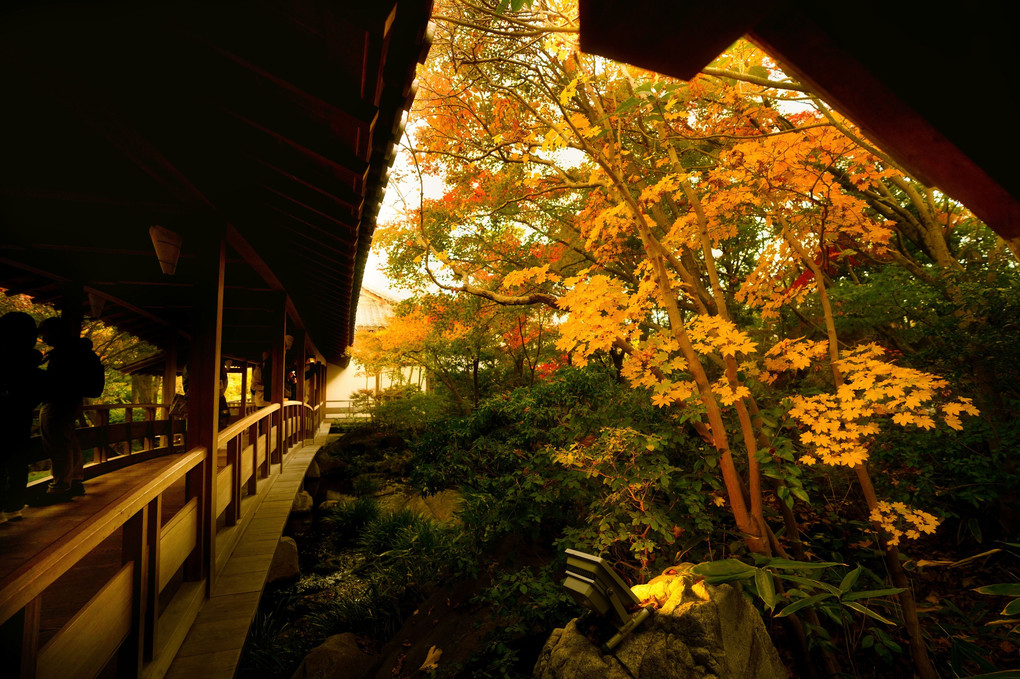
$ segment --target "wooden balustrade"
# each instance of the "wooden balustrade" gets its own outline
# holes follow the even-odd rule
[[[287,451],[312,437],[321,411],[296,400],[264,407],[219,431],[217,452],[198,448],[183,453],[144,458],[136,453],[123,455],[137,463],[103,476],[73,510],[93,512],[68,530],[52,525],[45,527],[56,537],[50,544],[34,547],[28,530],[22,542],[5,536],[4,550],[26,550],[24,562],[0,561],[0,641],[5,652],[16,648],[4,674],[27,679],[70,677],[87,679],[109,671],[114,662],[118,677],[162,678],[208,594],[209,575],[220,571],[250,514],[242,512],[243,501],[260,495],[261,482],[280,472]],[[50,587],[102,545],[116,541],[119,532],[120,567],[50,638],[40,643],[45,594]],[[160,434],[172,441],[171,429],[149,428],[159,421],[153,406],[126,406],[126,413],[146,409],[146,420],[105,425],[119,428],[116,435],[89,432],[82,435],[102,448],[115,440],[155,440]],[[214,474],[212,513],[222,520],[211,555],[203,551],[203,527],[213,525],[202,518],[206,474]],[[162,516],[173,494],[173,516]],[[108,414],[113,408],[91,407],[97,412]]]
[[[371,420],[372,416],[370,411],[361,402],[350,399],[331,399],[324,402],[322,409],[322,417],[325,418],[337,419],[342,421]]]
[[[92,425],[75,429],[82,450],[87,456],[91,450],[91,459],[85,467],[85,478],[91,478],[148,459],[173,452],[183,452],[184,446],[185,422],[181,420],[168,418],[168,407],[162,404],[94,404],[83,407],[83,419]],[[46,459],[40,435],[35,435],[30,442],[29,457],[35,460]],[[142,419],[135,419],[138,412],[142,412]],[[39,483],[46,479],[39,479],[33,483]]]

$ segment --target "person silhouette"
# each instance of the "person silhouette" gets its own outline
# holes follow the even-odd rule
[[[83,373],[86,356],[93,353],[91,340],[79,337],[78,332],[68,320],[62,316],[44,319],[38,327],[44,343],[52,347],[44,359],[47,364],[40,415],[40,425],[44,450],[51,460],[53,479],[46,492],[46,502],[60,502],[84,494],[84,463],[82,453],[75,430],[75,423],[82,414],[83,400]]]
[[[0,524],[21,519],[25,504],[29,462],[28,455],[34,409],[40,404],[44,373],[39,367],[43,356],[36,350],[37,330],[34,319],[25,312],[9,312],[0,317],[0,437]]]

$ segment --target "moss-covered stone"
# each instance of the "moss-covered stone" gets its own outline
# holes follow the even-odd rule
[[[710,586],[696,580],[683,568],[632,589],[637,597],[657,606],[653,616],[623,641],[615,650],[615,657],[603,654],[574,619],[565,628],[554,631],[544,647],[534,670],[534,679],[630,679],[630,674],[639,679],[784,679],[788,676],[757,612],[740,591],[728,585]]]

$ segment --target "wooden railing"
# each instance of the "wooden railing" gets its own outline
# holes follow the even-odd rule
[[[184,452],[185,421],[167,418],[167,406],[160,404],[96,404],[84,406],[82,419],[90,426],[76,428],[76,434],[82,451],[89,460],[85,468],[85,478],[91,478],[154,457],[173,452]],[[35,434],[30,442],[29,459],[42,460],[47,457],[43,448],[41,436]]]
[[[115,671],[117,676],[157,679],[164,675],[206,597],[209,580],[221,570],[257,504],[244,502],[262,492],[261,482],[282,470],[286,452],[311,437],[324,409],[291,401],[269,405],[220,431],[216,453],[211,454],[203,448],[147,459],[131,454],[140,463],[104,477],[80,507],[94,512],[84,518],[69,512],[66,520],[81,519],[72,529],[57,530],[54,542],[36,548],[27,537],[27,560],[9,572],[0,573],[0,634],[3,650],[16,649],[11,663],[5,662],[4,675],[22,679],[89,678]],[[46,640],[41,625],[49,588],[78,564],[109,552],[111,540],[116,547],[119,532],[119,557],[112,576]],[[221,523],[216,536],[206,537],[211,523],[204,515],[206,506]],[[159,421],[153,417],[137,423],[126,422],[125,435],[136,435],[134,424],[144,425]],[[213,473],[212,486],[204,482]]]
[[[326,401],[324,405],[325,409],[324,416],[333,419],[344,421],[349,420],[366,421],[371,420],[372,416],[370,411],[366,408],[362,402],[349,399],[331,399]]]

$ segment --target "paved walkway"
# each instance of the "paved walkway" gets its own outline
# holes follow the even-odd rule
[[[282,534],[296,494],[301,490],[305,473],[316,452],[328,440],[328,422],[311,443],[290,453],[285,460],[283,473],[273,477],[273,482],[216,581],[214,593],[202,608],[184,643],[166,675],[166,679],[233,679],[249,627],[255,615],[275,549]]]

